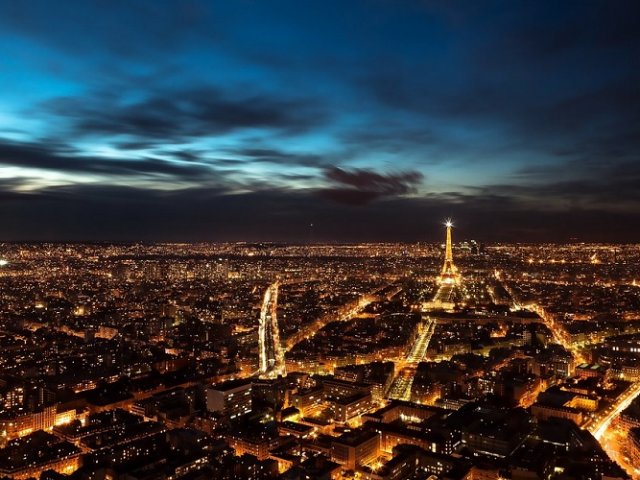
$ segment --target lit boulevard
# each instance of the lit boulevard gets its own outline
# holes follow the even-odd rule
[[[640,382],[633,383],[626,392],[618,398],[614,405],[607,408],[607,411],[602,414],[597,415],[596,418],[589,423],[588,428],[597,440],[602,438],[610,427],[613,420],[624,410],[640,395]]]
[[[298,331],[287,340],[286,345],[286,352],[292,349],[303,340],[308,339],[312,337],[329,323],[333,321],[338,321],[347,322],[353,319],[369,305],[374,302],[376,296],[376,292],[372,292],[371,294],[363,295],[358,299],[340,308],[338,312],[333,314],[316,319],[313,323]]]
[[[424,360],[430,340],[435,330],[436,320],[429,317],[427,319],[423,327],[422,327],[419,335],[415,342],[407,359],[407,363],[417,363]]]
[[[598,439],[609,456],[624,468],[628,474],[635,478],[640,478],[640,464],[633,464],[625,453],[628,449],[628,440],[625,436],[614,424],[617,418],[632,402],[640,397],[640,382],[635,382],[616,403],[614,406],[609,407],[607,411],[593,419],[588,427],[596,439]]]
[[[277,316],[279,282],[276,282],[269,286],[265,293],[260,314],[259,327],[260,371],[260,375],[269,378],[273,378],[286,373],[285,368],[284,355],[281,344]]]

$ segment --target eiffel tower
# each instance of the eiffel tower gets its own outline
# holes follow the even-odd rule
[[[457,284],[459,281],[459,274],[457,268],[453,262],[453,260],[451,230],[453,226],[451,219],[448,219],[445,224],[446,228],[446,243],[444,264],[438,281],[442,284]]]

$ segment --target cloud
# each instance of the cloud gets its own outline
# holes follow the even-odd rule
[[[422,174],[416,171],[384,174],[362,169],[347,170],[333,166],[324,170],[324,177],[332,186],[321,189],[317,192],[322,196],[340,203],[352,205],[364,205],[381,198],[403,195],[415,192],[417,187],[423,178]]]
[[[466,158],[481,159],[503,147],[500,157],[506,158],[524,154],[528,162],[535,163],[538,159],[561,162],[565,159],[553,158],[558,150],[575,150],[574,157],[606,164],[623,156],[629,157],[640,150],[640,93],[637,86],[640,82],[636,59],[640,57],[640,42],[636,41],[639,25],[640,3],[631,1],[552,5],[547,2],[500,4],[494,9],[469,5],[446,8],[426,2],[422,5],[429,13],[447,17],[454,13],[456,18],[449,29],[462,40],[438,44],[451,60],[450,66],[436,55],[435,62],[409,62],[395,60],[392,65],[374,66],[360,76],[357,84],[380,106],[393,112],[383,118],[399,118],[409,115],[416,124],[429,126],[434,133],[430,143],[447,148],[452,156],[464,149],[455,140],[473,144],[473,153]]]
[[[224,92],[216,87],[208,87],[158,91],[149,94],[139,101],[127,102],[99,91],[89,100],[83,97],[64,97],[46,101],[41,107],[51,115],[67,120],[71,135],[86,137],[120,137],[125,146],[131,142],[135,146],[172,143],[179,143],[194,139],[225,134],[239,130],[257,129],[270,130],[275,134],[291,134],[303,132],[326,121],[327,113],[315,100],[285,97],[276,95],[235,93]]]
[[[340,141],[345,145],[345,149],[353,155],[374,151],[400,155],[422,150],[443,143],[443,139],[438,137],[430,126],[424,126],[425,122],[375,121],[368,124],[364,127],[349,129],[341,134]],[[439,161],[430,157],[429,164]]]
[[[212,180],[219,173],[209,166],[201,163],[174,162],[156,158],[137,158],[90,156],[65,145],[55,144],[13,142],[0,139],[0,165],[74,174],[82,173],[109,176],[168,176],[182,180]]]
[[[170,191],[99,185],[76,185],[63,187],[52,187],[44,190],[1,198],[0,211],[3,221],[0,240],[203,241],[271,241],[306,242],[309,238],[309,224],[314,223],[314,240],[319,242],[396,241],[442,241],[442,220],[450,216],[456,220],[455,240],[472,239],[488,242],[515,242],[565,241],[576,237],[585,241],[634,241],[640,234],[638,210],[620,211],[606,211],[596,207],[553,210],[528,205],[510,196],[492,193],[454,194],[432,194],[421,197],[404,196],[379,198],[366,208],[346,208],[340,203],[319,201],[315,190],[287,190],[265,189],[232,194],[223,188],[192,188]]]
[[[531,208],[536,205],[542,208],[560,211],[572,207],[613,211],[640,211],[640,191],[637,186],[640,182],[640,162],[634,161],[613,162],[609,165],[594,162],[589,164],[579,160],[572,160],[565,164],[532,170],[528,169],[524,172],[525,176],[535,181],[527,183],[490,185],[468,189],[484,194],[491,192],[500,192],[505,195],[528,203]],[[556,181],[548,181],[549,176],[556,176]]]
[[[328,155],[323,156],[314,154],[290,152],[275,148],[267,147],[263,147],[243,146],[245,147],[229,148],[225,149],[224,153],[231,155],[235,159],[227,159],[228,163],[243,164],[255,162],[260,163],[270,163],[278,165],[287,166],[322,167],[328,160]]]
[[[123,58],[148,61],[150,57],[157,60],[161,55],[177,51],[197,35],[210,41],[215,41],[217,28],[211,28],[216,18],[207,4],[199,1],[185,0],[171,9],[155,1],[142,1],[133,3],[119,0],[112,0],[106,4],[98,3],[72,2],[58,5],[57,9],[51,10],[47,0],[35,0],[28,5],[16,3],[0,5],[0,15],[5,28],[20,35],[26,36],[66,53],[83,56],[99,53],[106,53]]]

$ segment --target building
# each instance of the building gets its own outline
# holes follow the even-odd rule
[[[336,422],[344,423],[355,417],[364,413],[371,408],[371,394],[363,392],[359,392],[352,395],[335,399],[331,402],[334,412]]]
[[[628,430],[636,427],[640,428],[640,404],[634,400],[626,409],[622,411],[617,420],[618,425],[625,430]]]
[[[206,397],[207,410],[210,412],[219,412],[229,416],[232,419],[250,413],[252,408],[252,385],[251,381],[245,380],[231,380],[220,384],[214,385],[207,388]]]
[[[0,476],[18,479],[38,478],[44,470],[53,470],[59,473],[70,474],[77,470],[81,464],[81,450],[69,442],[60,440],[57,436],[42,431],[38,431],[23,437],[9,442],[0,455]]]
[[[373,431],[359,429],[344,434],[332,441],[331,448],[331,460],[350,470],[355,470],[357,466],[369,464],[373,463],[379,457],[380,441],[380,437],[378,433]]]
[[[506,412],[498,410],[483,411],[482,409],[477,409],[471,412],[467,410],[466,414],[471,413],[470,423],[462,426],[461,437],[463,443],[474,453],[501,458],[505,458],[512,454],[527,438],[532,428],[532,423],[529,415],[522,409],[513,409]]]
[[[241,456],[247,454],[251,455],[262,461],[266,460],[271,456],[271,451],[279,446],[281,442],[280,437],[263,434],[247,432],[236,432],[225,436],[225,439],[230,447],[234,449],[236,456]]]
[[[593,364],[583,363],[575,368],[575,375],[582,378],[596,377],[597,378],[604,378],[606,372],[606,368],[602,366],[597,364]]]
[[[311,389],[300,390],[291,396],[291,404],[300,411],[303,416],[309,415],[320,408],[324,399],[324,389],[322,385]]]
[[[419,423],[427,419],[436,414],[440,414],[445,413],[443,409],[436,407],[398,400],[393,400],[390,404],[372,413],[363,415],[363,421],[368,421],[386,423],[390,423],[400,419],[404,422]]]
[[[438,453],[449,454],[453,452],[453,436],[451,432],[443,431],[429,431],[408,426],[393,424],[379,424],[374,426],[375,430],[381,434],[381,439],[380,450],[386,453],[391,453],[393,449],[400,445],[411,445],[419,447],[427,451]]]
[[[628,440],[627,444],[628,446],[627,450],[629,454],[630,462],[633,465],[640,465],[640,428],[635,427],[630,429],[628,436]]]
[[[531,414],[536,418],[540,420],[547,420],[550,418],[562,418],[572,420],[577,425],[581,425],[583,422],[583,413],[576,408],[562,405],[553,405],[536,402],[531,407]]]
[[[21,409],[16,409],[3,412],[0,415],[0,443],[25,436],[39,430],[49,430],[53,427],[69,423],[77,418],[77,413],[75,409],[62,410],[58,409],[54,404],[31,412]]]

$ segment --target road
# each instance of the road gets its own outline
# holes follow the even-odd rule
[[[265,293],[261,310],[259,325],[259,352],[260,368],[259,372],[260,376],[270,378],[275,378],[279,375],[286,375],[284,355],[280,341],[279,328],[277,318],[277,307],[279,284],[277,281],[268,287]]]
[[[617,400],[614,404],[608,407],[605,411],[598,414],[587,426],[588,430],[593,434],[596,439],[600,440],[609,428],[614,418],[630,405],[632,401],[640,395],[640,382],[636,382],[631,385]]]
[[[285,349],[287,352],[294,348],[301,341],[312,337],[325,326],[334,321],[348,321],[357,317],[368,306],[379,299],[378,294],[391,285],[386,285],[377,289],[371,293],[362,295],[355,301],[342,307],[339,311],[329,314],[317,319],[312,323],[303,328],[287,339]],[[385,297],[389,299],[401,292],[403,288],[399,287],[390,291]]]
[[[429,345],[430,340],[434,332],[436,324],[436,320],[429,317],[428,316],[426,324],[422,328],[420,333],[416,339],[407,358],[407,363],[417,363],[423,360]]]
[[[625,432],[612,428],[607,430],[601,439],[599,440],[601,445],[611,459],[617,463],[634,479],[640,479],[640,468],[636,465],[634,466],[627,455],[628,443],[628,438],[625,433]]]
[[[438,289],[432,301],[434,303],[451,303],[453,293],[455,288],[455,284],[442,284]]]
[[[398,375],[392,384],[387,395],[390,399],[409,401],[411,397],[411,390],[415,375],[415,368],[406,367],[401,369]]]
[[[640,478],[640,466],[631,464],[625,453],[627,438],[619,431],[615,427],[613,420],[637,398],[640,394],[640,382],[636,382],[630,386],[624,394],[619,398],[617,402],[599,415],[587,427],[589,430],[599,442],[608,455],[615,461],[630,475],[635,479]]]

